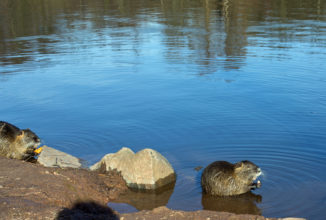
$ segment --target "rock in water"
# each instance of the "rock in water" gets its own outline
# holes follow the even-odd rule
[[[90,167],[91,170],[100,170],[104,169],[105,171],[116,170],[121,173],[122,177],[130,188],[137,189],[154,190],[159,188],[170,183],[175,182],[176,178],[175,172],[170,164],[165,157],[164,157],[158,152],[152,149],[145,149],[140,151],[135,154],[131,149],[124,147],[116,153],[110,154],[105,155],[99,162]]]
[[[84,165],[80,159],[68,154],[50,147],[46,146],[42,146],[42,150],[38,157],[37,162],[46,167],[57,167],[64,168],[68,167],[75,168],[80,168],[85,167],[82,165]]]

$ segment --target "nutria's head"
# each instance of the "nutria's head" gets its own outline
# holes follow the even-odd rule
[[[241,161],[235,164],[235,174],[240,178],[243,180],[247,180],[245,181],[249,183],[247,184],[252,184],[262,173],[261,169],[256,165],[253,163],[249,161]]]
[[[28,159],[36,155],[35,154],[34,150],[40,145],[40,138],[33,132],[29,129],[23,129],[25,130],[21,130],[19,135],[17,137],[16,149],[21,153],[21,159]]]

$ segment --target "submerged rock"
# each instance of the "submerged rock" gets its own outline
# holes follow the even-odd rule
[[[158,152],[152,149],[145,149],[140,151],[135,154],[131,149],[124,147],[116,153],[108,154],[103,157],[99,162],[90,167],[91,170],[95,170],[106,171],[116,170],[121,173],[122,177],[130,188],[137,189],[154,190],[171,183],[175,183],[176,177],[174,170],[170,164],[165,157],[164,157]]]
[[[75,168],[81,168],[85,167],[85,163],[81,160],[71,155],[55,149],[47,146],[43,146],[41,152],[38,157],[37,162],[46,167],[53,167],[68,168],[66,167]]]

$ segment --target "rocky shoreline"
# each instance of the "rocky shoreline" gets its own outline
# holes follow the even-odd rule
[[[198,211],[190,212],[171,210],[165,207],[156,208],[150,211],[142,211],[134,213],[125,214],[121,214],[107,206],[108,202],[113,201],[118,198],[120,194],[128,190],[126,183],[118,173],[110,172],[103,174],[84,169],[64,168],[66,169],[44,167],[39,164],[36,164],[18,160],[5,158],[0,156],[0,218],[3,219],[119,219],[123,220],[134,219],[218,219],[276,219],[274,218],[265,218],[261,216],[251,215],[239,215],[222,212],[206,211],[202,210]]]

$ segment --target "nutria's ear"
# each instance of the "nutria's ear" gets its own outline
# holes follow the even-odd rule
[[[235,164],[235,172],[237,172],[243,169],[244,165],[244,164],[242,161]]]
[[[239,168],[244,166],[244,163],[245,162],[241,161],[235,164],[236,169],[237,168]]]
[[[24,135],[24,131],[22,130],[20,130],[17,136],[18,137],[23,137]]]

